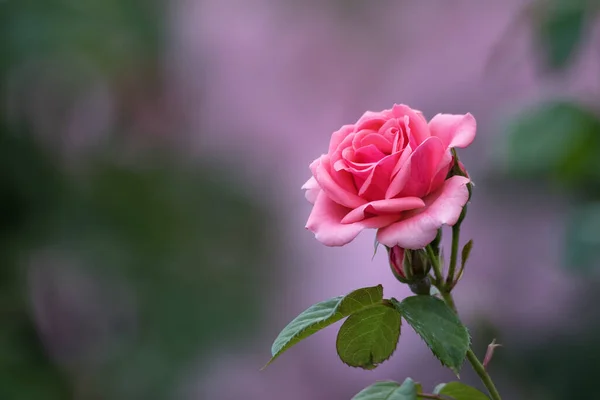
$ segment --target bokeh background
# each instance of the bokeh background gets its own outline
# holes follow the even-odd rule
[[[388,109],[394,102],[410,104],[430,117],[439,112],[474,114],[479,122],[476,143],[459,154],[477,185],[462,236],[476,240],[465,278],[457,290],[457,304],[471,330],[476,352],[482,355],[493,337],[503,344],[489,368],[506,399],[599,398],[595,377],[600,373],[600,307],[596,306],[600,275],[600,36],[597,0],[414,1],[308,0],[304,2],[256,0],[0,0],[0,400],[272,399],[347,399],[376,380],[414,378],[428,387],[453,379],[407,327],[393,358],[373,372],[343,366],[335,354],[333,327],[298,345],[261,373],[273,339],[286,323],[311,304],[365,286],[383,283],[388,296],[402,297],[409,292],[393,280],[383,251],[372,258],[373,232],[366,232],[346,248],[324,248],[303,228],[310,208],[299,188],[309,176],[308,164],[326,149],[330,133],[368,110]],[[461,378],[479,386],[466,364]]]

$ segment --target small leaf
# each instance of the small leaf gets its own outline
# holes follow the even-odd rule
[[[489,397],[480,391],[470,386],[464,384],[460,382],[449,382],[442,387],[438,392],[434,391],[435,394],[450,396],[456,400],[489,400]]]
[[[380,244],[377,239],[378,238],[375,238],[374,245],[374,252],[372,257],[372,261],[374,259],[378,249],[379,244]]]
[[[461,265],[452,287],[458,283],[462,278],[465,268],[466,262],[467,262],[470,255],[473,244],[473,240],[471,238],[465,245],[462,250],[461,255]]]
[[[462,250],[461,257],[461,261],[463,269],[470,255],[473,245],[473,241],[471,238],[465,245]]]
[[[299,315],[284,328],[275,340],[271,348],[272,357],[265,367],[272,363],[275,359],[292,346],[322,329],[352,314],[377,304],[381,304],[383,297],[383,287],[379,284],[378,286],[358,289],[345,296],[339,296],[313,305]]]
[[[470,342],[470,337],[466,327],[460,321],[455,313],[440,299],[430,296],[411,296],[398,303],[395,299],[391,300],[406,320],[421,337],[443,365],[447,366],[457,374],[464,361]]]
[[[378,382],[366,388],[353,397],[352,400],[417,400],[417,386],[411,378],[407,378],[402,385],[392,381],[386,381]]]
[[[337,337],[336,347],[339,356],[344,363],[350,366],[366,369],[373,369],[392,355],[396,348],[400,336],[401,316],[397,310],[387,305],[381,304],[350,315],[341,327]]]

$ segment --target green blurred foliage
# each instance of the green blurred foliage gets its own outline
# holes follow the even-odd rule
[[[114,73],[123,68],[135,68],[157,59],[161,51],[164,23],[161,18],[165,4],[159,0],[97,0],[85,1],[59,0],[20,0],[0,2],[0,35],[3,39],[3,50],[0,54],[0,66],[6,68],[25,61],[50,58],[84,58],[107,73]]]
[[[155,0],[94,0],[81,2],[69,0],[0,1],[0,95],[6,96],[11,74],[33,64],[43,69],[46,61],[58,61],[63,67],[54,94],[56,103],[64,103],[64,97],[86,90],[88,67],[100,72],[114,90],[111,100],[119,117],[108,135],[112,144],[130,143],[120,138],[139,138],[151,151],[138,150],[135,161],[126,161],[110,147],[92,150],[74,167],[38,139],[30,115],[10,115],[0,108],[0,400],[97,399],[117,400],[177,398],[175,392],[188,372],[211,362],[212,353],[220,344],[232,350],[252,337],[253,329],[261,323],[260,293],[268,283],[269,224],[263,206],[249,196],[240,180],[217,165],[207,166],[187,161],[182,156],[139,132],[131,136],[124,121],[134,119],[132,102],[157,100],[132,96],[127,82],[134,78],[136,87],[158,88],[155,98],[161,98],[159,69],[162,62],[166,4]],[[35,97],[38,83],[43,85],[43,77],[33,75],[26,96]]]
[[[600,312],[595,306],[600,264],[600,112],[599,98],[584,105],[572,100],[548,99],[525,110],[514,117],[506,127],[508,141],[505,183],[517,180],[529,182],[528,190],[534,191],[544,182],[561,191],[569,199],[571,208],[566,218],[562,265],[573,278],[585,278],[579,280],[580,289],[577,304],[565,318],[565,327],[535,340],[528,338],[517,339],[494,356],[493,365],[496,371],[503,371],[509,380],[520,385],[522,396],[533,399],[558,400],[578,397],[596,398],[597,387],[594,377],[600,371],[595,362],[600,356],[600,350],[597,339],[600,334]],[[548,0],[535,2],[534,37],[542,51],[542,58],[546,70],[567,73],[588,38],[592,22],[597,15],[600,3],[594,0]],[[492,334],[479,331],[478,340],[483,342],[483,337],[497,337],[498,332]],[[549,196],[547,190],[539,196]]]
[[[575,57],[588,31],[588,18],[592,16],[590,4],[594,1],[584,0],[540,0],[534,4],[537,11],[535,14],[536,18],[535,37],[536,41],[542,50],[544,65],[554,71],[564,69]]]
[[[508,147],[508,166],[511,173],[518,177],[532,179],[549,179],[570,189],[578,189],[588,192],[593,191],[600,192],[595,186],[600,184],[600,173],[598,157],[600,153],[600,120],[594,112],[573,102],[551,100],[526,109],[509,122],[507,127]]]

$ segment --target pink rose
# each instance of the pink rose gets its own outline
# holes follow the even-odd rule
[[[402,248],[415,249],[421,248],[432,242],[441,226],[455,224],[469,196],[467,185],[470,179],[460,176],[446,178],[453,164],[453,160],[450,149],[454,147],[466,148],[474,139],[476,132],[476,121],[471,114],[460,115],[438,114],[428,123],[421,113],[405,105],[394,105],[392,109],[379,112],[366,112],[354,125],[345,125],[332,135],[328,152],[311,163],[310,168],[313,176],[304,184],[306,198],[314,205],[306,226],[321,243],[330,246],[342,246],[353,240],[364,228],[377,228],[377,241],[389,247],[398,246]]]

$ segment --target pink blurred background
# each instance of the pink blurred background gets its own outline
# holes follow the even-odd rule
[[[221,283],[223,297],[237,290],[227,282],[254,289],[261,317],[247,330],[245,322],[222,336],[211,337],[200,354],[188,349],[188,360],[163,398],[200,399],[346,399],[376,380],[414,378],[429,387],[456,378],[438,364],[423,342],[405,325],[394,357],[372,372],[345,367],[335,355],[335,328],[329,328],[293,348],[264,371],[258,371],[269,358],[271,342],[288,321],[311,304],[367,285],[384,284],[386,295],[401,298],[410,292],[394,280],[382,249],[372,258],[374,232],[365,232],[345,248],[325,248],[303,228],[311,208],[299,187],[309,178],[308,164],[326,150],[330,134],[343,124],[353,122],[366,110],[380,110],[401,102],[423,111],[428,119],[437,113],[472,113],[478,120],[478,134],[473,146],[459,152],[476,185],[462,239],[474,238],[475,244],[466,274],[456,292],[457,304],[467,325],[473,328],[475,352],[482,356],[494,336],[503,346],[498,355],[563,330],[577,318],[571,313],[583,283],[560,266],[567,198],[560,193],[497,184],[496,172],[503,169],[504,122],[523,106],[557,95],[589,100],[600,91],[599,30],[594,28],[569,72],[561,76],[540,75],[536,44],[531,39],[532,27],[524,15],[529,2],[515,0],[500,2],[319,1],[291,2],[216,0],[185,0],[167,3],[157,14],[165,29],[154,65],[141,56],[114,72],[77,54],[20,61],[7,70],[3,88],[8,120],[30,120],[31,134],[83,188],[95,153],[128,170],[160,169],[162,164],[148,164],[145,154],[167,149],[171,156],[191,168],[203,168],[209,181],[226,182],[227,187],[261,210],[258,218],[238,229],[253,229],[267,248],[255,259],[270,266],[256,283],[234,274]],[[138,313],[142,303],[128,281],[144,282],[144,273],[133,276],[79,267],[71,244],[45,243],[27,250],[25,260],[27,309],[50,363],[62,371],[70,399],[120,398],[106,393],[93,377],[107,354],[81,356],[73,341],[87,348],[142,335],[147,328]],[[230,230],[220,233],[218,247],[205,250],[216,260],[245,261],[229,254],[242,240],[233,220]],[[505,398],[534,398],[533,390],[512,379],[508,369],[491,365]],[[199,216],[216,213],[214,199],[189,209]],[[121,385],[131,398],[155,398],[129,384]],[[114,318],[126,320],[131,327],[115,332],[106,327]],[[203,318],[192,311],[209,304],[191,304],[185,319]],[[478,384],[466,364],[460,378]],[[175,257],[161,268],[178,268]],[[199,327],[212,324],[209,319],[198,321]],[[200,264],[194,267],[208,271],[211,267]]]

